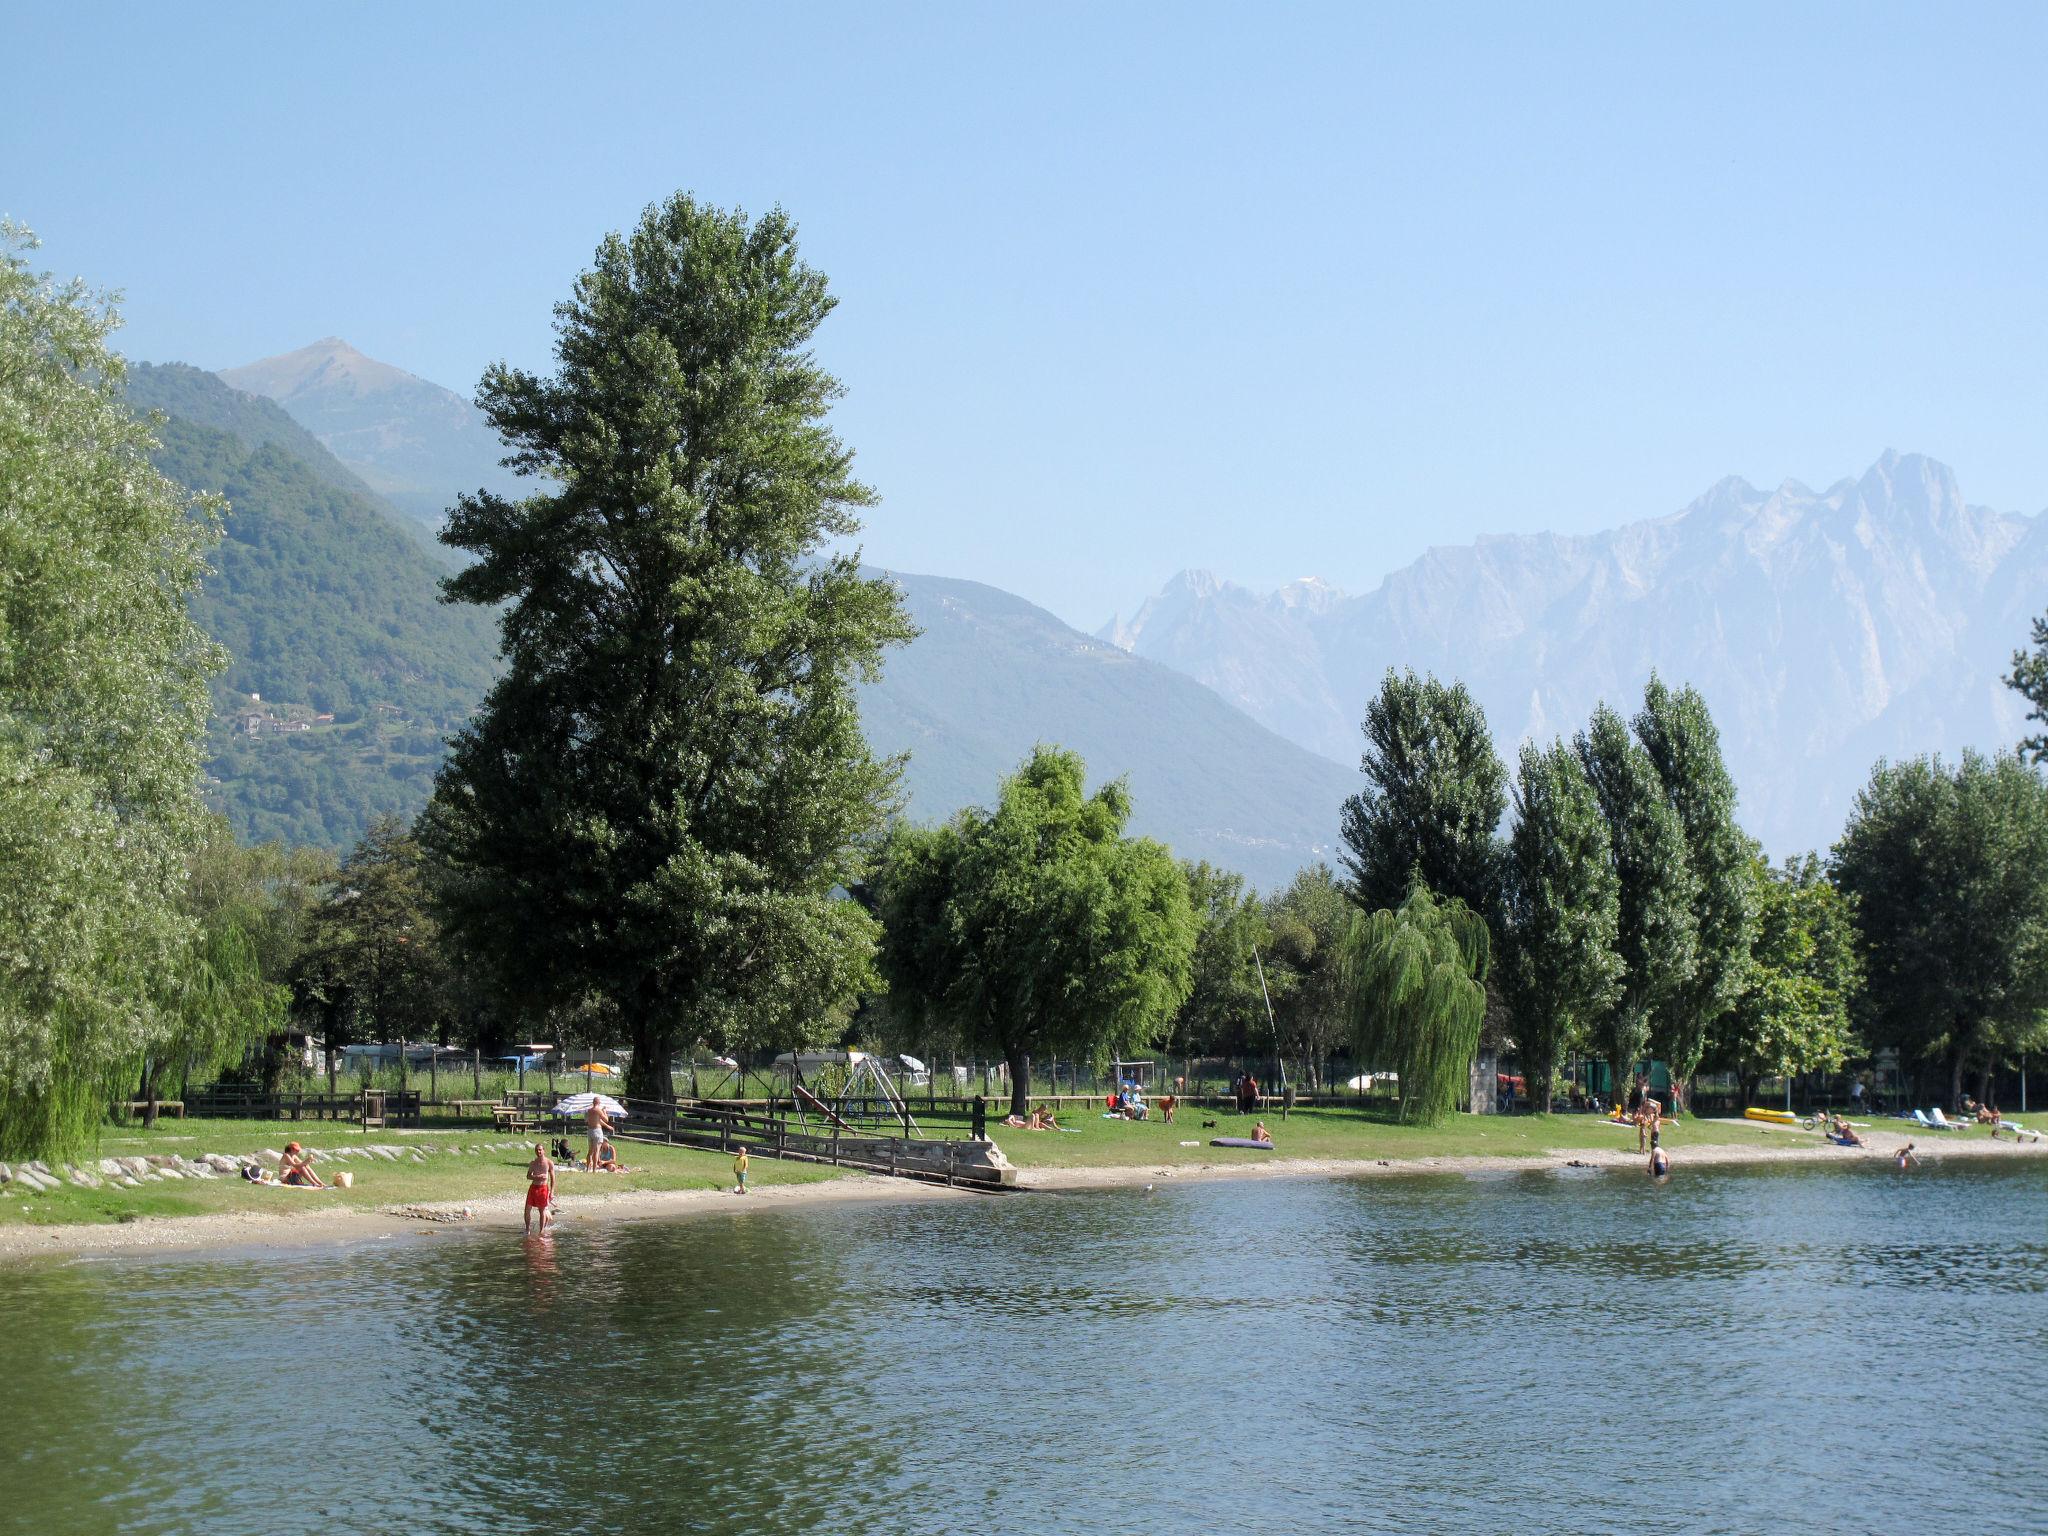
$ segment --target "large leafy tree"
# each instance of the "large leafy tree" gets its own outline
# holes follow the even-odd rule
[[[1267,974],[1284,1046],[1307,1064],[1310,1089],[1319,1091],[1324,1085],[1324,1065],[1350,1028],[1347,945],[1353,926],[1363,919],[1328,866],[1319,862],[1299,871],[1287,888],[1266,904],[1272,947]]]
[[[1865,984],[1858,1021],[1872,1044],[1898,1047],[1907,1060],[1942,1062],[1948,1068],[1950,1101],[1959,1104],[1966,1070],[1988,1066],[2008,1039],[2022,1036],[2048,1001],[2048,786],[2017,754],[1988,758],[1968,752],[1953,771],[1932,758],[1879,766],[1858,796],[1832,864],[1837,882],[1855,903]]]
[[[798,260],[794,224],[779,211],[755,221],[678,195],[647,210],[633,231],[608,237],[557,313],[557,372],[545,378],[500,365],[485,373],[478,399],[537,493],[517,502],[480,492],[458,503],[443,538],[477,558],[447,585],[454,600],[503,605],[505,674],[443,768],[424,834],[449,873],[442,887],[447,924],[465,950],[531,1011],[599,1004],[615,1015],[633,1053],[627,1087],[638,1097],[668,1098],[670,1056],[680,1041],[786,1037],[873,983],[874,922],[844,895],[891,806],[896,767],[873,759],[860,733],[854,687],[877,674],[884,649],[913,633],[892,586],[860,576],[856,554],[827,548],[857,532],[856,510],[873,499],[825,418],[840,389],[809,348],[834,303],[823,275]]]
[[[1693,885],[1692,907],[1697,943],[1693,974],[1675,987],[1653,1021],[1652,1048],[1666,1061],[1674,1086],[1691,1082],[1714,1027],[1743,991],[1755,925],[1754,845],[1736,822],[1736,789],[1723,761],[1718,733],[1703,698],[1689,686],[1673,691],[1653,673],[1646,688],[1643,708],[1634,721],[1635,732],[1654,766],[1683,833]]]
[[[450,992],[447,957],[431,905],[427,862],[417,836],[395,817],[378,818],[342,862],[330,889],[312,915],[295,972],[302,1007],[329,1021],[328,1045],[348,1035],[365,1035],[378,1040],[439,1040],[450,1019]]]
[[[189,987],[198,929],[185,901],[186,859],[199,837],[198,765],[208,677],[221,660],[186,612],[217,531],[217,507],[188,497],[150,466],[151,433],[121,402],[122,361],[106,347],[117,320],[110,300],[31,271],[32,236],[0,222],[0,1157],[62,1152],[82,1142],[143,1057],[175,1028]]]
[[[1417,873],[1433,892],[1458,899],[1476,913],[1495,911],[1499,871],[1498,831],[1506,806],[1506,777],[1481,708],[1462,684],[1389,669],[1362,723],[1367,742],[1360,764],[1367,786],[1344,803],[1341,825],[1345,866],[1353,881],[1355,899],[1367,912],[1399,906]]]
[[[1256,894],[1246,890],[1243,876],[1200,861],[1184,866],[1198,931],[1191,964],[1191,989],[1171,1022],[1171,1043],[1184,1052],[1233,1053],[1272,1047],[1256,951],[1270,943],[1271,933],[1264,909]]]
[[[1560,742],[1545,751],[1525,743],[1521,750],[1514,793],[1515,821],[1508,844],[1500,974],[1533,1106],[1547,1109],[1559,1059],[1613,1012],[1620,999],[1625,964],[1619,952],[1620,884],[1600,803],[1576,755]]]
[[[1827,880],[1817,858],[1809,855],[1775,870],[1754,854],[1746,865],[1755,924],[1751,961],[1732,1006],[1715,1020],[1711,1058],[1738,1077],[1746,1104],[1752,1101],[1760,1078],[1838,1069],[1855,1045],[1849,1013],[1861,979],[1849,901]]]
[[[1163,844],[1124,835],[1132,804],[1121,780],[1086,794],[1084,763],[1073,753],[1041,746],[1002,786],[994,811],[968,809],[939,828],[899,827],[891,838],[879,883],[884,930],[883,963],[897,1005],[927,1012],[980,1050],[1001,1055],[1010,1070],[1013,1113],[1027,1112],[1033,1056],[1060,1054],[1102,1060],[1156,1043],[1189,993],[1198,927],[1185,875]]]
[[[1364,916],[1353,937],[1352,1004],[1355,1046],[1360,1063],[1390,1068],[1398,1074],[1401,1119],[1433,1124],[1450,1112],[1469,1089],[1469,1071],[1486,1013],[1485,979],[1491,955],[1486,922],[1455,898],[1440,901],[1418,880],[1399,907]]]
[[[1621,993],[1616,1003],[1595,1024],[1592,1044],[1605,1055],[1618,1093],[1649,1046],[1652,1025],[1691,979],[1696,968],[1697,928],[1694,912],[1695,882],[1688,864],[1683,827],[1666,796],[1653,762],[1615,712],[1602,704],[1575,741],[1575,752],[1602,811],[1616,882],[1618,922],[1615,947],[1623,963]]]

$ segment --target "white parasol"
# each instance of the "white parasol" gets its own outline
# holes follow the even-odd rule
[[[592,1103],[596,1103],[608,1117],[616,1120],[626,1118],[629,1112],[616,1099],[601,1093],[585,1092],[570,1095],[557,1102],[552,1113],[566,1117],[580,1116],[586,1112]]]

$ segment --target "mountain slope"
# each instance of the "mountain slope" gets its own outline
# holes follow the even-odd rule
[[[1817,493],[1792,481],[1769,493],[1726,479],[1679,513],[1587,537],[1511,536],[1432,551],[1363,597],[1292,586],[1265,598],[1199,574],[1181,576],[1117,633],[1132,650],[1198,677],[1286,736],[1338,761],[1355,760],[1362,708],[1386,666],[1410,666],[1466,680],[1503,745],[1575,731],[1600,699],[1632,708],[1651,669],[1698,686],[1714,710],[1740,791],[1743,821],[1776,854],[1829,844],[1876,757],[2002,745],[2017,738],[2022,708],[1998,681],[2031,613],[2048,601],[2048,538],[2038,520],[1966,505],[1948,468],[1924,457],[1886,454],[1866,474]]]
[[[505,451],[474,404],[451,391],[360,353],[339,338],[328,337],[299,349],[219,373],[232,388],[274,400],[382,497],[428,527],[437,529],[457,494],[482,488],[517,495],[520,481],[498,463]]]
[[[126,370],[125,393],[131,405],[142,410],[158,410],[188,423],[231,434],[251,447],[274,446],[299,459],[316,478],[334,488],[367,498],[376,495],[367,483],[333,456],[312,434],[274,401],[227,386],[219,376],[184,363],[130,363]]]
[[[1240,870],[1261,887],[1277,887],[1312,858],[1332,859],[1340,804],[1356,775],[1279,738],[1194,681],[1079,633],[1025,600],[979,583],[891,572],[922,635],[888,657],[882,682],[864,690],[860,710],[869,741],[882,754],[911,753],[906,776],[910,814],[922,820],[938,819],[967,804],[991,804],[1000,781],[1042,740],[1080,751],[1095,782],[1127,775],[1135,801],[1133,830],[1168,842],[1177,854]]]
[[[284,433],[258,441],[173,416],[162,427],[158,467],[189,488],[224,493],[230,504],[212,574],[193,603],[195,617],[230,653],[231,663],[216,685],[217,717],[211,732],[210,793],[241,836],[345,846],[379,813],[412,814],[425,800],[447,736],[474,708],[495,673],[495,625],[488,614],[438,601],[438,581],[446,566],[370,496],[335,482],[334,472],[288,449]],[[240,399],[212,375],[186,369],[175,381],[193,414],[263,429],[266,402]]]

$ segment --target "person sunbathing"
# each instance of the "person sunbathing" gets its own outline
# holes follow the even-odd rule
[[[594,1171],[621,1173],[627,1171],[618,1160],[613,1143],[608,1138],[599,1145]]]
[[[1997,1109],[1981,1105],[1977,1108],[1975,1117],[1978,1124],[1986,1124],[1995,1126],[2001,1122],[2001,1113]]]
[[[1835,1123],[1836,1127],[1835,1138],[1839,1144],[1857,1147],[1867,1146],[1866,1142],[1846,1120],[1837,1119]]]
[[[1271,1146],[1273,1140],[1262,1120],[1255,1124],[1251,1139],[1255,1142]]]
[[[1053,1109],[1048,1105],[1042,1104],[1034,1109],[1025,1128],[1035,1131],[1049,1131],[1058,1129]]]
[[[311,1161],[298,1142],[294,1141],[286,1145],[282,1155],[279,1172],[279,1183],[301,1187],[326,1188],[325,1183],[313,1168]]]

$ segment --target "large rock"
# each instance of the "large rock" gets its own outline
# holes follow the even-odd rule
[[[108,1176],[117,1178],[125,1171],[120,1160],[112,1157],[104,1157],[98,1160],[99,1171]]]
[[[66,1164],[66,1175],[73,1184],[81,1188],[94,1189],[102,1188],[102,1181],[97,1175],[74,1164]]]
[[[5,1162],[0,1162],[0,1186],[13,1182],[14,1176],[12,1169]]]

